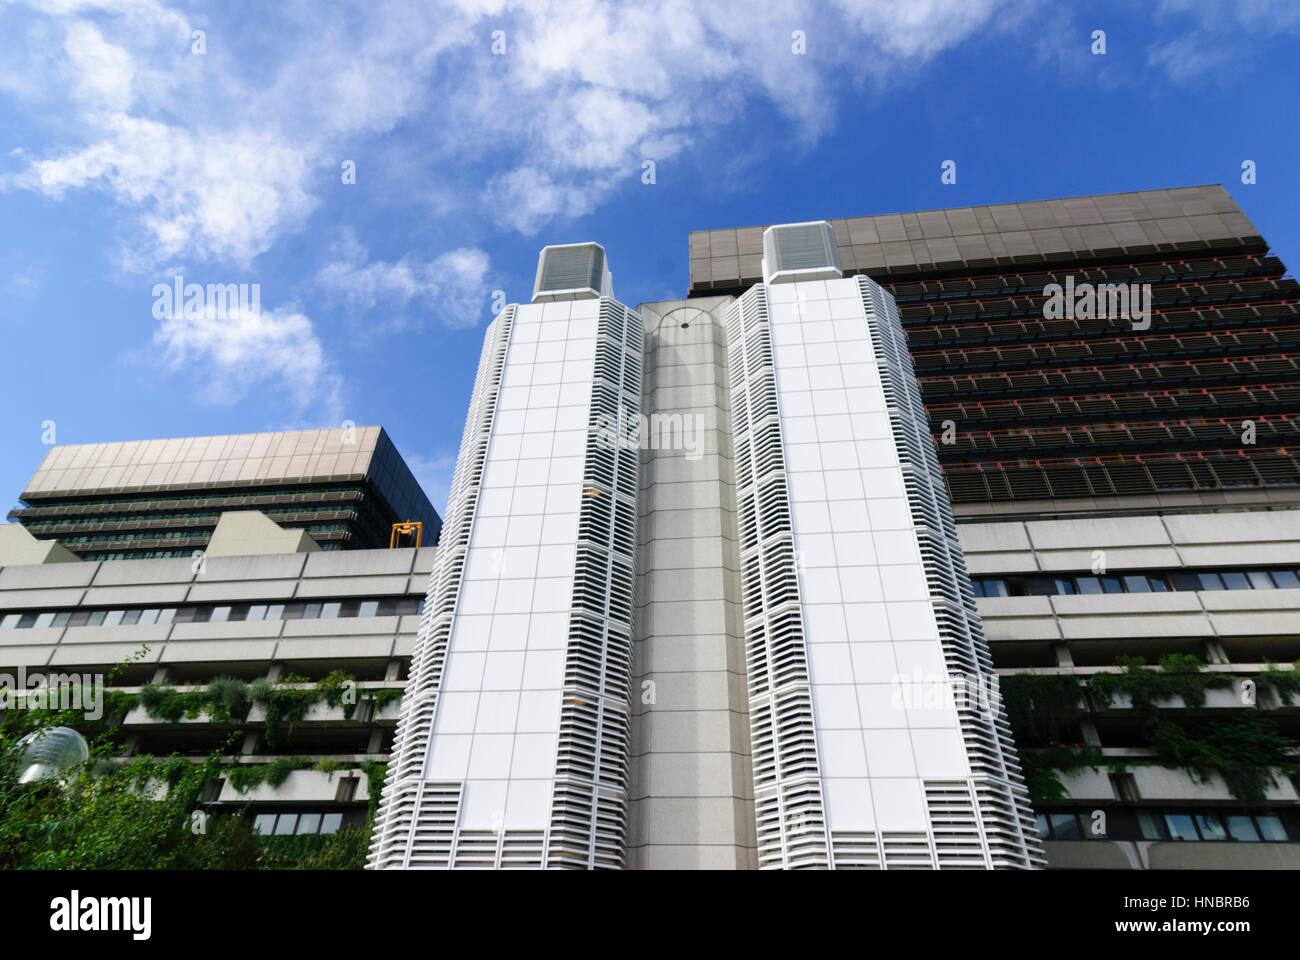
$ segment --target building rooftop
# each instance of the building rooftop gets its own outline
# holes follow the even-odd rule
[[[1221,184],[847,218],[831,219],[841,264],[846,274],[864,272],[874,277],[901,277],[923,272],[1041,264],[1057,261],[1243,248],[1264,252],[1266,243]],[[737,292],[762,281],[762,235],[766,225],[691,232],[690,237],[690,295]]]

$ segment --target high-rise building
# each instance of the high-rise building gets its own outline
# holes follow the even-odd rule
[[[8,513],[38,539],[55,539],[81,558],[91,560],[144,559],[188,556],[206,547],[223,511],[260,510],[283,527],[303,529],[325,550],[387,548],[394,522],[415,521],[422,523],[422,542],[435,544],[442,521],[381,426],[54,446],[20,495],[24,505]]]
[[[767,281],[709,310],[647,312],[658,321],[647,343],[641,316],[612,300],[601,247],[587,244],[543,250],[533,304],[508,306],[488,330],[378,824],[372,861],[376,867],[655,866],[946,868],[1032,867],[1043,861],[1005,720],[990,699],[953,695],[954,685],[975,690],[992,671],[892,298],[871,280],[841,278],[828,223],[785,225],[768,231]],[[709,367],[719,355],[730,376],[702,378],[713,416],[677,411],[695,365]],[[687,438],[698,428],[714,434],[713,452]],[[651,358],[655,381],[642,391],[643,355]],[[696,342],[674,346],[675,324]],[[634,579],[642,602],[633,622]],[[650,472],[638,485],[638,459]]]
[[[1300,659],[1300,462],[1296,459],[1300,288],[1221,185],[831,220],[833,241],[846,275],[869,277],[894,294],[933,440],[950,498],[978,606],[1029,779],[1050,866],[1137,868],[1299,866],[1300,820],[1293,743],[1299,734],[1297,677],[1288,665]],[[747,295],[763,278],[763,226],[692,233],[690,302],[708,308],[721,298]]]

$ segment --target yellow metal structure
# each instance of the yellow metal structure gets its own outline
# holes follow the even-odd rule
[[[415,547],[420,548],[422,540],[422,522],[414,521],[393,523],[390,538],[390,549],[399,547],[400,536],[413,534],[415,538]]]

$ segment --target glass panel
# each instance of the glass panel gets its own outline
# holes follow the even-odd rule
[[[1245,575],[1239,572],[1225,572],[1220,575],[1226,588],[1231,590],[1244,589],[1249,589],[1249,583]]]
[[[36,628],[42,628],[51,626],[55,617],[54,612],[46,612],[38,614],[35,625]]]
[[[260,621],[266,618],[268,609],[267,605],[256,604],[250,606],[245,619],[251,621]]]
[[[360,605],[359,616],[364,617],[371,617],[376,615],[378,610],[378,601],[369,600],[362,601]]]
[[[298,814],[281,814],[277,820],[275,832],[276,835],[288,835],[295,833],[296,823],[298,818]]]
[[[304,603],[299,602],[287,604],[283,608],[282,619],[289,620],[302,618],[305,607]]]
[[[1127,575],[1122,578],[1125,591],[1131,593],[1141,593],[1150,592],[1150,584],[1146,575]]]
[[[1094,577],[1080,577],[1076,579],[1079,594],[1098,594],[1102,592],[1100,581]]]
[[[1162,817],[1158,814],[1146,811],[1139,811],[1137,816],[1142,839],[1155,840],[1161,840],[1168,839],[1168,832]]]
[[[280,604],[268,605],[265,620],[278,620],[285,619],[284,614],[284,605]]]
[[[257,814],[254,819],[253,828],[254,832],[265,834],[269,834],[273,832],[276,819],[276,814]]]
[[[176,610],[173,608],[159,609],[156,623],[161,624],[167,624],[172,623]]]
[[[1286,842],[1288,838],[1285,830],[1279,818],[1272,815],[1261,815],[1254,818],[1263,839],[1267,841]]]
[[[18,623],[21,618],[21,614],[17,613],[5,614],[0,621],[0,629],[16,629]]]
[[[113,610],[107,612],[104,621],[105,626],[119,625],[122,621],[125,611],[121,610]]]
[[[127,625],[135,624],[140,622],[142,610],[128,610],[123,613],[122,624]]]
[[[1153,576],[1147,578],[1151,592],[1168,592],[1168,586],[1162,578]]]
[[[417,612],[419,600],[413,597],[399,599],[397,602],[397,613],[400,615],[410,615]]]
[[[1069,579],[1062,579],[1058,578],[1054,582],[1057,594],[1072,595],[1076,592],[1073,581]]]
[[[979,580],[972,580],[971,582],[973,595],[977,598],[982,598],[984,595],[982,584]]]
[[[193,621],[195,616],[196,608],[192,606],[187,606],[174,609],[174,622],[179,623],[188,623]],[[151,619],[147,622],[154,622]]]
[[[231,607],[227,606],[217,606],[211,610],[210,622],[225,622],[229,619],[231,611]]]
[[[91,611],[86,625],[98,626],[103,624],[106,615],[106,611]]]
[[[330,619],[337,618],[340,612],[341,604],[337,602],[327,602],[322,605],[320,617]]]
[[[378,616],[391,616],[395,615],[397,611],[396,600],[392,599],[384,599],[379,601],[378,608]],[[986,596],[988,595],[987,586],[986,588]]]
[[[323,604],[319,602],[312,602],[305,604],[302,616],[305,619],[315,619],[321,616]]]
[[[1191,816],[1180,814],[1165,814],[1165,820],[1172,839],[1196,841],[1199,837]]]
[[[1046,839],[1049,835],[1049,830],[1048,819],[1046,815],[1039,813],[1036,817],[1037,836],[1041,839]]]
[[[1251,585],[1255,589],[1272,589],[1274,585],[1267,572],[1263,571],[1248,571],[1246,575]]]
[[[1054,838],[1058,840],[1080,840],[1082,836],[1077,819],[1073,813],[1053,813],[1049,816]]]
[[[1123,593],[1123,587],[1119,579],[1115,577],[1101,577],[1101,583],[1104,593]]]
[[[320,825],[321,814],[317,813],[305,813],[300,816],[297,831],[298,834],[313,834],[317,833]]]
[[[1196,814],[1195,819],[1203,840],[1227,840],[1227,834],[1217,814],[1209,813],[1207,814]]]
[[[213,614],[213,608],[209,606],[199,606],[194,609],[193,618],[193,622],[197,622],[201,623],[210,621]]]
[[[247,619],[249,608],[249,604],[236,604],[231,606],[229,616],[230,622],[242,622]]]
[[[1213,573],[1199,573],[1200,587],[1203,590],[1219,590],[1224,589],[1222,582],[1217,574]]]
[[[1230,815],[1225,818],[1229,835],[1235,840],[1249,842],[1258,842],[1260,838],[1252,820],[1249,816],[1239,815]]]
[[[67,625],[69,622],[71,614],[68,612],[61,612],[56,613],[51,623],[51,626],[60,627]]]
[[[357,616],[360,608],[360,602],[355,600],[341,601],[339,616],[348,618]]]
[[[17,629],[24,629],[33,627],[36,621],[37,615],[33,613],[21,614],[17,625]]]
[[[1194,573],[1184,572],[1170,572],[1169,579],[1175,591],[1192,591],[1205,589],[1198,575]]]
[[[90,615],[90,611],[76,611],[71,613],[68,623],[70,627],[84,626],[88,623]]]
[[[1271,572],[1272,578],[1278,588],[1295,588],[1300,587],[1300,579],[1294,570],[1273,570]]]
[[[324,834],[337,832],[341,828],[342,814],[338,813],[328,813],[323,816],[320,832]]]

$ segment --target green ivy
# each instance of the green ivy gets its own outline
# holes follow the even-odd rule
[[[1269,663],[1266,671],[1259,673],[1256,677],[1257,686],[1272,690],[1281,702],[1287,705],[1294,705],[1300,698],[1300,660],[1295,665],[1285,670],[1279,669],[1275,664]]]

